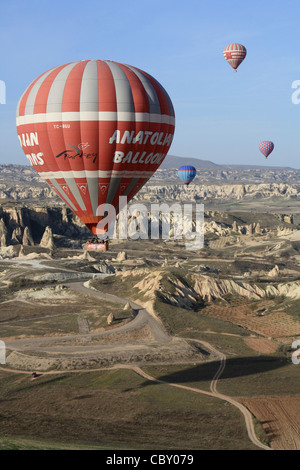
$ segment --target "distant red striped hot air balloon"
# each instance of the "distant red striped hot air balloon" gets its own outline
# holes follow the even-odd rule
[[[246,48],[242,45],[237,43],[233,43],[228,45],[224,48],[223,53],[224,57],[234,70],[234,72],[236,72],[238,67],[242,62],[246,56],[247,52]]]
[[[97,235],[97,223],[104,218],[97,214],[98,205],[105,203],[112,204],[118,214],[119,208],[119,196],[127,196],[128,202],[138,192],[162,163],[171,145],[175,126],[175,117],[172,102],[163,87],[149,74],[135,67],[105,60],[84,60],[55,67],[41,75],[29,85],[20,99],[17,108],[17,130],[20,143],[28,159],[39,174],[92,232]]]

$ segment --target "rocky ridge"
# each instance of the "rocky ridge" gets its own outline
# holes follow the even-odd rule
[[[282,282],[267,284],[263,288],[253,283],[242,281],[236,281],[232,279],[223,279],[216,277],[196,273],[192,273],[182,276],[167,272],[162,269],[150,272],[136,269],[137,270],[115,273],[119,276],[132,277],[133,287],[139,292],[144,294],[145,298],[155,302],[157,296],[164,301],[173,305],[184,308],[191,309],[202,301],[210,302],[217,299],[221,299],[228,295],[237,295],[252,300],[257,300],[274,296],[278,297],[282,296],[291,299],[296,300],[300,299],[300,281]],[[135,277],[143,278],[137,282],[133,282]]]
[[[72,212],[64,207],[50,207],[28,206],[23,205],[15,208],[9,207],[0,207],[0,247],[20,244],[24,246],[40,245],[42,247],[53,250],[57,244],[67,243],[67,246],[72,246],[80,248],[83,240],[86,241],[90,236],[90,232]],[[289,214],[279,214],[273,215],[273,227],[263,226],[261,221],[246,223],[244,221],[217,211],[204,211],[204,235],[211,234],[218,238],[225,237],[229,241],[231,235],[262,235],[267,234],[272,231],[276,234],[282,234],[292,232],[298,228],[294,226],[293,215]],[[171,216],[171,224],[167,229],[171,239],[174,235],[174,230],[173,219]],[[151,235],[151,214],[149,211],[148,216],[148,234]],[[128,216],[128,228],[134,220],[134,216]],[[162,226],[162,216],[160,213],[159,220],[160,229]],[[195,220],[193,223],[193,230],[195,230]],[[118,221],[116,225],[118,228]],[[121,257],[125,255],[120,254]]]

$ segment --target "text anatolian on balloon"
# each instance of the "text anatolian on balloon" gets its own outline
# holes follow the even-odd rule
[[[157,132],[147,131],[149,130],[144,131],[140,131],[136,134],[135,131],[131,131],[125,130],[122,135],[120,130],[115,130],[109,141],[110,144],[114,143],[114,142],[123,144],[127,143],[140,144],[161,145],[163,146],[165,145],[170,146],[172,142],[173,137],[172,133]]]

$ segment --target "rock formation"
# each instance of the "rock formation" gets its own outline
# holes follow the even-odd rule
[[[33,246],[34,244],[34,242],[32,236],[28,227],[29,226],[26,226],[23,233],[22,244],[24,246]]]
[[[115,272],[115,270],[113,266],[112,265],[108,265],[105,261],[102,261],[98,263],[100,264],[95,264],[94,263],[93,268],[100,273],[105,274],[114,274]]]
[[[116,259],[117,262],[121,262],[126,260],[127,259],[127,255],[125,251],[121,251],[123,252],[119,252]]]
[[[18,254],[18,257],[24,257],[25,256],[24,252],[24,248],[23,245],[21,245],[20,250]]]
[[[6,241],[6,237],[5,234],[2,234],[0,240],[0,246],[2,247],[6,247],[7,245]]]
[[[256,234],[260,234],[262,233],[262,229],[261,228],[260,223],[257,223],[255,227],[255,232]]]
[[[0,237],[1,247],[3,247],[7,246],[7,238],[8,232],[7,228],[3,219],[0,219]]]
[[[53,235],[51,227],[47,226],[40,242],[40,246],[47,249],[52,250],[56,247],[55,246],[53,239]]]
[[[11,237],[11,241],[14,243],[21,243],[22,239],[22,231],[20,226],[19,226],[14,229]]]
[[[232,231],[236,233],[238,233],[238,228],[237,223],[238,222],[234,221],[232,227]]]
[[[249,226],[247,228],[247,235],[252,235],[254,233],[253,224],[249,224]]]
[[[276,264],[275,266],[272,270],[268,272],[268,277],[275,278],[273,277],[278,277],[278,276],[280,272],[279,268]]]
[[[267,284],[263,288],[253,283],[241,281],[237,282],[231,279],[220,279],[205,275],[199,274],[191,274],[182,279],[177,278],[173,275],[166,275],[161,269],[150,273],[133,286],[146,296],[144,297],[153,300],[158,297],[165,302],[181,307],[189,309],[196,305],[200,301],[212,301],[217,299],[221,299],[226,295],[238,295],[250,299],[257,300],[274,296],[282,296],[294,299],[300,299],[300,281],[294,281],[276,284],[277,285]],[[274,271],[278,272],[278,266],[275,266]],[[134,275],[133,271],[132,273],[126,275]]]
[[[107,324],[110,325],[115,321],[115,318],[113,314],[111,313],[110,313],[107,318]]]
[[[88,250],[85,250],[83,254],[83,255],[79,258],[84,259],[88,261],[95,261],[95,258],[92,256],[91,255]]]

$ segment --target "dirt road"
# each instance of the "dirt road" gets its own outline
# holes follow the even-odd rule
[[[86,335],[79,334],[73,335],[44,337],[19,339],[6,341],[6,345],[7,349],[25,352],[28,351],[34,351],[74,353],[82,351],[82,346],[76,346],[76,342],[84,337],[88,340],[108,337],[117,333],[125,334],[147,326],[150,330],[152,340],[161,343],[170,343],[172,338],[165,330],[162,324],[158,321],[144,308],[133,302],[129,302],[135,314],[134,318],[129,322],[111,330],[103,331]],[[91,289],[83,286],[82,282],[71,282],[66,285],[72,289],[82,294],[91,296],[108,301],[125,305],[128,303],[128,300],[120,297]],[[85,351],[95,351],[101,349],[109,349],[109,344],[104,346],[100,344],[94,343],[90,345],[85,345]]]
[[[125,305],[129,303],[131,307],[135,312],[135,318],[130,322],[126,324],[121,326],[122,331],[129,331],[134,328],[141,325],[147,324],[150,328],[154,339],[159,342],[169,342],[173,339],[165,330],[162,323],[155,319],[147,310],[136,303],[115,295],[109,294],[103,292],[88,288],[82,285],[82,282],[68,282],[68,287],[72,289],[87,295],[93,296],[108,301],[118,303]]]
[[[144,372],[140,367],[133,365],[117,365],[112,368],[127,368],[133,370],[138,374],[148,380],[191,391],[192,392],[203,394],[223,400],[238,408],[244,417],[249,438],[255,446],[265,450],[273,450],[266,446],[259,441],[255,433],[252,416],[246,407],[229,396],[221,394],[217,390],[217,382],[224,370],[226,365],[226,356],[214,348],[209,343],[198,340],[193,340],[211,353],[213,357],[219,358],[220,362],[219,368],[212,380],[210,387],[210,392],[184,385],[166,382],[155,378]],[[71,352],[82,351],[82,347],[66,346],[64,342],[81,337],[83,335],[73,335],[72,337],[36,338],[7,341],[7,349],[20,350],[24,352],[27,350],[59,352],[62,348],[64,352]],[[145,309],[134,302],[130,302],[131,307],[135,310],[135,316],[132,321],[119,327],[118,330],[130,332],[136,328],[148,325],[152,333],[153,337],[158,344],[167,344],[172,342],[172,337],[168,335],[161,323],[157,320]],[[69,282],[68,287],[81,293],[116,303],[127,304],[128,300],[115,295],[109,294],[84,287],[81,282]],[[97,348],[96,344],[87,345],[83,348],[87,351]],[[20,373],[20,370],[4,368],[3,370]],[[110,331],[98,333],[98,335],[110,334]],[[67,372],[82,372],[82,369],[78,370],[72,370]],[[48,374],[56,374],[56,372],[45,372]]]

